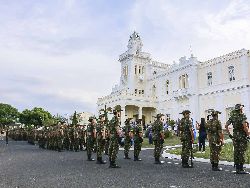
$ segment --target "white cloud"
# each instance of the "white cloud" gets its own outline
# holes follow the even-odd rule
[[[21,109],[37,105],[41,105],[54,112],[59,112],[71,113],[74,109],[95,111],[97,98],[110,93],[113,85],[119,81],[120,65],[117,60],[119,55],[125,51],[129,35],[136,29],[139,33],[144,43],[143,50],[151,53],[153,58],[169,64],[184,55],[189,55],[189,46],[192,44],[194,54],[201,60],[218,56],[237,49],[250,48],[250,27],[249,23],[250,17],[250,6],[247,0],[203,1],[194,0],[186,1],[178,0],[174,1],[158,0],[141,0],[126,2],[130,5],[115,7],[117,2],[97,1],[99,2],[74,0],[54,1],[46,0],[41,2],[27,1],[22,4],[18,1],[10,1],[0,5],[0,19],[1,27],[6,29],[0,30],[0,64],[1,68],[0,81],[0,101],[5,101],[17,106]]]

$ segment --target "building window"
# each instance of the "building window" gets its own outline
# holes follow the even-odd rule
[[[142,74],[144,74],[144,66],[142,66]]]
[[[182,76],[180,76],[179,79],[179,89],[183,88],[182,87]]]
[[[141,93],[144,94],[144,90],[142,90]]]
[[[179,87],[180,89],[187,88],[188,88],[188,75],[186,74],[182,75],[179,77]]]
[[[208,86],[211,86],[212,84],[212,72],[211,72],[207,73]]]
[[[137,74],[137,65],[135,65],[135,74]]]
[[[135,94],[137,94],[137,89],[135,89]]]
[[[234,70],[234,66],[230,66],[228,67],[229,75],[229,81],[234,81],[235,79]]]
[[[141,90],[139,90],[139,94],[141,94]]]
[[[139,74],[141,74],[141,66],[139,66]]]
[[[167,80],[166,83],[166,93],[168,96],[169,92],[169,80]]]

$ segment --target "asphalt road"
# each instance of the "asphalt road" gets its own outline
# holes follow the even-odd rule
[[[99,165],[94,162],[86,161],[86,152],[70,152],[66,151],[59,153],[59,152],[40,149],[36,146],[30,145],[25,142],[10,141],[8,146],[5,146],[4,142],[0,140],[0,188],[11,187],[47,187],[65,187],[69,188],[76,187],[80,187],[84,188],[89,187],[151,187],[180,187],[184,188],[193,187],[228,187],[237,188],[241,187],[250,188],[250,175],[237,175],[231,172],[235,169],[229,166],[222,166],[225,170],[221,172],[215,172],[211,171],[210,163],[195,163],[195,168],[191,169],[185,169],[181,168],[180,161],[167,159],[163,159],[166,163],[162,165],[154,165],[153,150],[143,150],[140,157],[144,160],[140,162],[135,162],[132,160],[127,160],[123,159],[123,152],[120,150],[117,162],[122,168],[118,169],[112,169],[108,168],[108,164],[103,165]]]

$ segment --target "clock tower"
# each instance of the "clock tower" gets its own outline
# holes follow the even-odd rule
[[[139,35],[137,32],[133,32],[129,39],[126,52],[120,55],[119,60],[121,64],[121,70],[120,85],[121,89],[126,90],[130,93],[132,94],[139,95],[144,95],[146,86],[145,85],[145,80],[147,75],[147,71],[151,58],[150,59],[150,54],[143,52],[142,53],[142,48],[143,44]]]

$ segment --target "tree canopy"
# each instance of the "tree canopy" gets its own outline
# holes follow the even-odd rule
[[[19,113],[17,109],[8,104],[0,103],[0,124],[4,126],[15,122],[19,116]]]
[[[73,116],[72,119],[72,125],[77,125],[78,124],[78,120],[76,111],[75,111]]]
[[[40,126],[46,125],[49,124],[53,124],[54,120],[53,122],[54,119],[51,114],[47,111],[46,111],[42,108],[41,108],[36,107],[31,110],[25,109],[20,115],[20,123],[22,123],[26,125],[34,125],[35,127]]]

